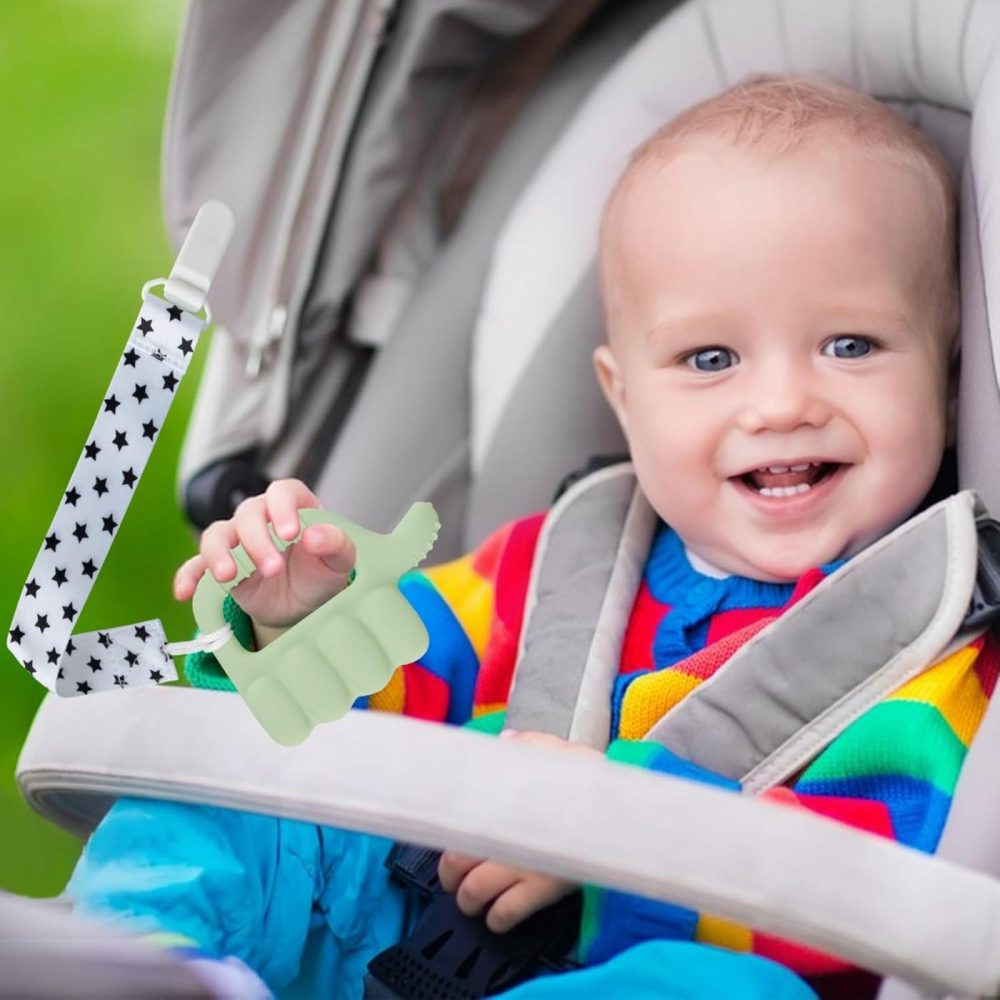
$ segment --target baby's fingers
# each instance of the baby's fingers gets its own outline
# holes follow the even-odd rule
[[[303,534],[301,543],[309,554],[321,558],[330,569],[340,574],[347,575],[356,563],[356,548],[350,537],[341,529],[333,525],[325,524],[317,524],[309,527]]]
[[[173,592],[176,599],[182,601],[190,599],[193,595],[197,586],[207,567],[204,557],[200,555],[196,555],[183,563],[176,572],[173,583]]]
[[[306,485],[297,479],[284,479],[270,483],[265,494],[268,516],[280,538],[287,541],[296,537],[300,527],[298,510],[304,508],[319,508],[320,504],[318,499]]]
[[[505,890],[498,895],[487,913],[486,922],[489,929],[495,933],[505,933],[533,914],[563,898],[576,888],[572,883],[550,876],[538,873],[525,873]]]
[[[448,892],[454,893],[464,878],[466,874],[482,862],[482,859],[475,858],[452,851],[443,852],[439,861],[438,874],[442,887]]]
[[[269,511],[265,496],[255,496],[241,502],[237,508],[232,519],[238,540],[243,546],[256,568],[266,577],[277,575],[284,569],[284,559],[276,547],[268,529]]]
[[[238,543],[235,526],[232,520],[214,522],[201,534],[200,547],[201,555],[204,559],[207,567],[220,583],[233,579],[237,572],[237,566],[230,552]]]
[[[478,916],[491,909],[495,900],[514,886],[522,875],[518,869],[494,862],[484,861],[478,865],[463,878],[455,893],[455,902],[459,909],[468,916]]]

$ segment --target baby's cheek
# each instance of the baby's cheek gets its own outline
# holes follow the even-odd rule
[[[934,481],[940,461],[940,452],[935,450],[933,441],[914,439],[907,448],[900,446],[895,461],[883,463],[878,476],[866,481],[865,495],[859,499],[866,514],[868,541],[874,541],[910,517],[925,497]]]

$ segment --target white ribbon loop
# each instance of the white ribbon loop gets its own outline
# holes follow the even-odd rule
[[[214,652],[222,647],[233,638],[233,633],[230,627],[227,625],[219,629],[190,640],[167,643],[164,650],[173,656],[184,656],[196,652]]]

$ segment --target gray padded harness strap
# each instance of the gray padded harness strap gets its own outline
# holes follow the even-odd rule
[[[564,738],[572,737],[602,749],[608,744],[610,689],[617,668],[621,637],[629,615],[655,525],[655,515],[636,489],[630,462],[603,469],[572,486],[550,510],[540,536],[530,579],[518,658],[507,708],[507,725],[512,729],[545,732]]]
[[[751,795],[786,780],[871,706],[936,661],[961,628],[972,598],[977,564],[976,515],[985,515],[974,493],[966,491],[942,502],[907,522],[857,556],[777,620],[748,641],[724,666],[653,727],[646,737],[725,776],[741,781]]]
[[[685,758],[743,783],[751,795],[786,780],[872,705],[942,656],[963,625],[975,584],[977,561],[977,520],[986,514],[974,493],[964,492],[937,504],[868,548],[743,646],[712,678],[700,685],[646,734]],[[621,463],[578,481],[551,510],[541,535],[530,582],[520,651],[508,708],[509,727],[544,731],[602,748],[608,741],[610,692],[618,666],[622,641],[657,519],[638,487],[630,463]]]

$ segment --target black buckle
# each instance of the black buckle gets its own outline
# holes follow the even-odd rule
[[[579,891],[536,913],[505,934],[491,933],[481,918],[468,917],[459,910],[453,895],[441,889],[436,875],[440,852],[407,845],[395,845],[386,862],[394,877],[429,901],[412,935],[378,955],[369,963],[365,986],[365,998],[412,998],[416,1000],[471,1000],[501,992],[539,974],[576,967],[565,957],[577,940],[582,901]]]
[[[975,588],[968,613],[963,624],[963,628],[976,629],[992,624],[1000,618],[1000,523],[991,519],[984,519],[977,522],[978,546],[978,556]]]

